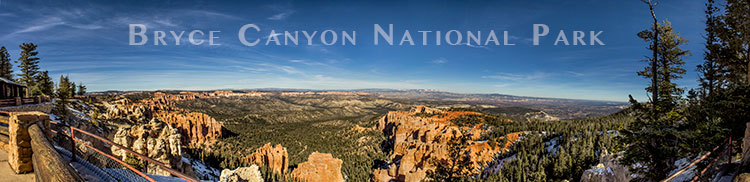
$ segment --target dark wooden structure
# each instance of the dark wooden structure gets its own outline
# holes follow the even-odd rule
[[[27,86],[20,84],[8,79],[0,77],[0,98],[6,99],[11,98],[23,97],[27,97]]]

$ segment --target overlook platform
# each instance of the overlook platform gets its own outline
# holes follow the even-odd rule
[[[9,164],[8,163],[8,153],[4,150],[0,149],[0,174],[2,174],[2,177],[0,177],[0,182],[34,182],[35,178],[34,173],[20,174],[15,174],[11,169]]]

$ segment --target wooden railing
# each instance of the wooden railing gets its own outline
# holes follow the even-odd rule
[[[696,160],[692,162],[688,165],[682,168],[671,175],[667,178],[660,182],[668,182],[672,180],[681,175],[694,166],[695,166],[702,161],[706,159],[713,153],[715,153],[718,149],[725,148],[719,153],[720,154],[713,159],[704,169],[695,174],[691,181],[691,182],[698,181],[702,175],[706,174],[707,171],[713,166],[723,157],[731,157],[732,141],[732,137],[730,136],[724,140],[721,144],[717,145],[713,150],[701,156]]]
[[[46,102],[52,100],[48,97],[44,96],[36,96],[38,97],[23,98],[19,97],[15,98],[12,98],[0,99],[0,106],[15,106],[29,104],[37,104],[42,102]]]
[[[48,137],[44,132],[45,124],[49,119],[48,115],[40,112],[12,112],[0,111],[0,115],[4,115],[5,118],[0,119],[0,123],[8,124],[9,127],[0,128],[0,132],[4,133],[0,138],[0,144],[3,144],[4,150],[8,151],[9,159],[8,163],[16,173],[34,172],[36,181],[45,181],[66,182],[83,181],[83,178],[62,157],[52,145]],[[14,138],[14,141],[7,140],[8,136]],[[9,132],[8,128],[15,128]]]
[[[73,182],[78,181],[84,181],[82,178],[54,148],[47,139],[46,136],[37,124],[34,124],[28,127],[28,131],[31,139],[31,145],[33,153],[32,156],[32,160],[35,176],[37,181]]]

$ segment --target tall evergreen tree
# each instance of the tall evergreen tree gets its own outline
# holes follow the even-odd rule
[[[3,45],[1,48],[0,46],[0,77],[5,78],[9,80],[13,80],[13,73],[10,55],[7,50]]]
[[[68,102],[67,99],[69,99],[72,94],[70,89],[71,87],[71,83],[68,78],[67,76],[62,76],[61,74],[57,89],[55,94],[57,98],[55,105],[52,112],[56,115],[58,120],[66,122],[69,116],[69,113],[67,109]]]
[[[728,67],[728,71],[732,73],[729,77],[730,81],[740,84],[750,85],[750,6],[750,2],[746,0],[726,0],[725,14],[721,16],[724,24],[724,30],[718,35],[722,40],[726,42],[725,49],[727,57],[723,62]]]
[[[714,6],[715,2],[714,0],[708,0],[705,11],[706,15],[705,28],[706,33],[705,37],[706,41],[705,45],[706,49],[704,53],[704,63],[697,66],[697,71],[699,72],[700,92],[701,97],[704,98],[709,94],[711,94],[714,90],[723,86],[723,74],[724,70],[723,66],[719,64],[722,54],[721,55],[722,43],[718,36],[721,30],[721,21],[717,15],[720,11],[718,7]]]
[[[21,72],[18,76],[19,76],[18,80],[21,84],[25,84],[31,91],[31,95],[37,95],[40,93],[36,83],[36,77],[39,72],[39,63],[38,52],[36,51],[37,45],[30,43],[24,43],[18,47],[22,50],[20,56],[16,62]]]
[[[77,92],[76,90],[77,88],[76,84],[74,82],[70,82],[70,91],[71,97],[75,98],[74,97],[76,96]]]
[[[644,70],[638,72],[638,75],[648,78],[656,77],[657,89],[653,90],[653,85],[646,88],[647,91],[653,93],[655,90],[658,94],[656,101],[651,103],[656,107],[656,114],[671,110],[680,98],[684,90],[676,85],[673,80],[682,78],[686,71],[682,66],[685,64],[683,59],[690,54],[688,50],[681,49],[680,47],[688,42],[674,31],[669,21],[665,20],[657,26],[658,30],[650,29],[641,32],[637,35],[649,43],[654,39],[659,39],[661,40],[657,46],[649,46],[649,50],[657,49],[660,53],[657,58],[647,57],[648,61],[655,61],[656,65],[656,70],[653,64],[644,68]],[[659,32],[658,37],[654,37],[655,32]]]
[[[654,7],[659,3],[653,2],[650,0],[640,0],[644,3],[648,5],[653,21],[652,28],[653,32],[650,33],[651,41],[653,42],[648,49],[652,50],[652,55],[651,59],[647,62],[650,62],[650,68],[652,73],[657,72],[657,61],[658,53],[659,49],[654,49],[658,44],[659,40],[658,21],[654,11]],[[658,85],[658,78],[656,74],[651,74],[651,87],[646,89],[652,93],[652,103],[658,103],[659,92]],[[652,104],[652,112],[657,113],[657,104]],[[639,33],[639,37],[646,39],[646,41],[650,41],[643,36],[646,36],[645,32]],[[645,68],[649,70],[649,67]]]
[[[79,83],[78,86],[77,95],[81,96],[85,95],[87,87],[82,84],[84,83]]]
[[[48,96],[54,96],[54,84],[48,74],[48,71],[44,70],[46,71],[40,72],[40,73],[37,77],[38,88],[41,94],[41,95]]]
[[[659,96],[653,103],[657,112],[647,109],[631,97],[632,109],[634,111],[635,121],[629,125],[627,130],[622,131],[622,142],[630,145],[625,148],[624,155],[621,161],[631,167],[631,171],[642,175],[634,181],[658,181],[663,179],[675,168],[674,161],[686,155],[687,148],[681,140],[685,134],[679,130],[680,121],[684,120],[684,115],[677,107],[681,101],[683,89],[673,82],[683,76],[686,70],[681,67],[685,64],[684,59],[690,52],[679,47],[688,42],[674,31],[669,22],[665,20],[654,28],[640,32],[638,36],[649,42],[656,38],[654,32],[660,32],[657,37],[662,41],[648,49],[657,49],[660,54],[650,60],[656,60],[657,68],[647,67],[637,74],[648,78],[656,76]]]

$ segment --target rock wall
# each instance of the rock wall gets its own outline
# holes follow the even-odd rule
[[[333,158],[331,154],[314,152],[309,156],[307,161],[299,164],[297,168],[293,170],[291,174],[292,178],[296,181],[303,182],[314,182],[318,181],[333,182],[343,182],[344,180],[343,174],[341,172],[341,166],[343,161],[339,159]]]
[[[449,142],[465,136],[469,138],[469,145],[462,150],[470,155],[473,171],[463,171],[470,174],[478,174],[481,168],[491,161],[495,154],[505,150],[509,144],[502,146],[482,141],[477,141],[485,131],[481,123],[471,127],[460,127],[452,123],[451,119],[467,115],[481,115],[481,113],[461,111],[461,112],[448,111],[420,106],[408,112],[398,111],[390,112],[380,120],[377,129],[382,130],[390,147],[386,147],[386,151],[390,148],[390,163],[387,168],[373,170],[373,181],[389,181],[393,180],[404,181],[420,181],[426,179],[428,172],[435,169],[437,163],[446,164],[452,163],[450,157]],[[508,141],[512,143],[517,137]]]
[[[27,128],[31,123],[35,123],[42,120],[49,120],[49,115],[39,112],[20,112],[11,114],[9,120],[9,124],[8,131],[9,139],[7,147],[8,157],[8,163],[13,171],[18,174],[25,173],[33,171],[32,156],[31,139]]]

